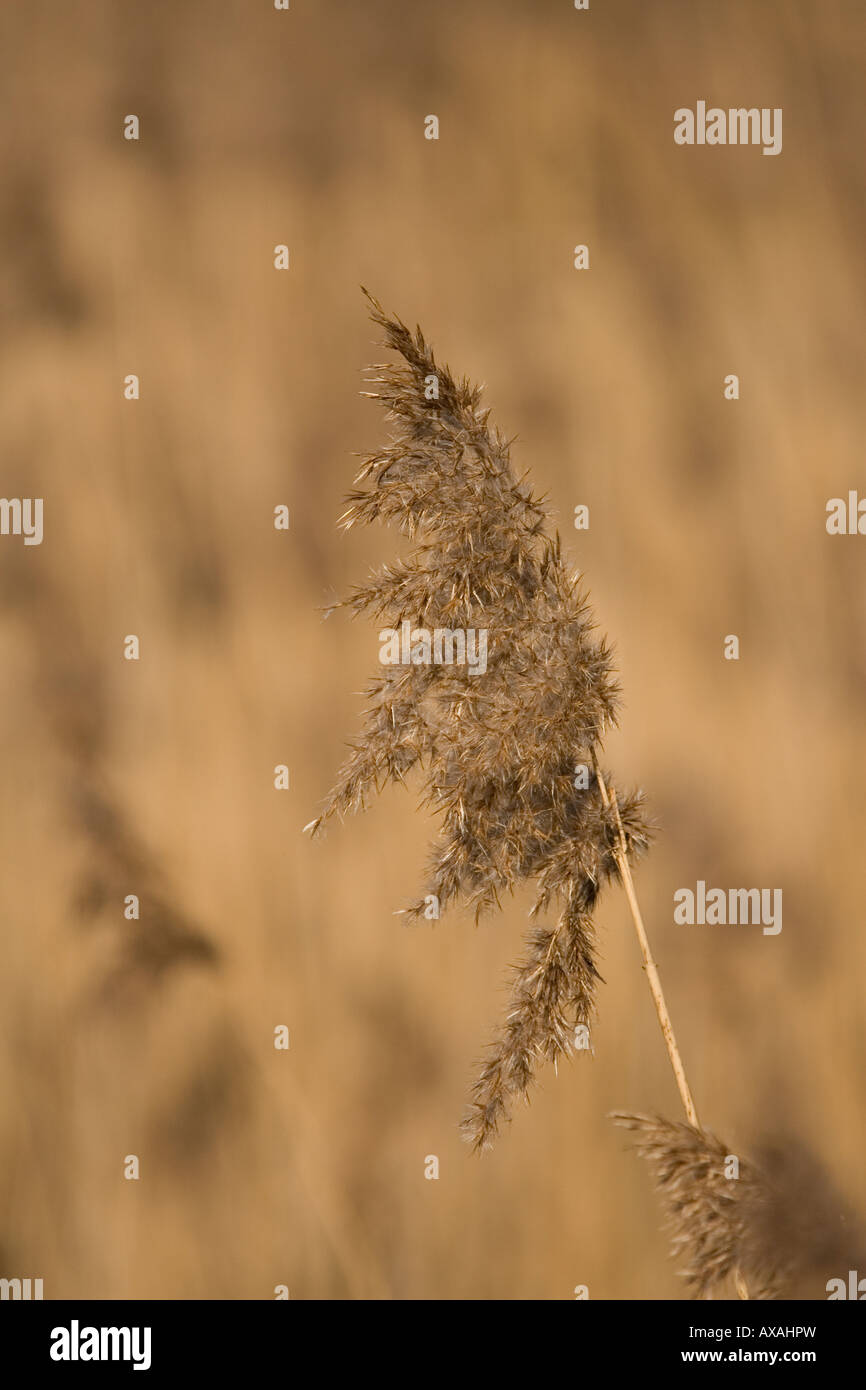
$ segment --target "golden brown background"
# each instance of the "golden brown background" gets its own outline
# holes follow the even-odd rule
[[[598,1299],[678,1296],[649,1176],[605,1114],[619,1107],[678,1116],[678,1102],[621,892],[605,896],[597,1052],[551,1074],[490,1155],[473,1159],[456,1132],[476,1060],[505,1007],[506,968],[519,954],[528,896],[476,929],[467,914],[408,931],[393,914],[419,891],[432,824],[408,793],[390,789],[367,814],[312,843],[300,833],[332,783],[379,651],[373,626],[316,609],[397,550],[394,534],[335,530],[356,460],[384,436],[379,407],[358,399],[361,367],[380,357],[357,285],[427,332],[443,360],[486,384],[486,401],[552,507],[618,656],[627,702],[607,759],[621,782],[645,787],[660,833],[637,884],[702,1119],[738,1152],[806,1144],[843,1200],[863,1212],[864,932],[866,540],[826,536],[825,502],[865,483],[862,375],[866,330],[863,72],[866,17],[860,0],[813,3],[555,3],[293,2],[288,15],[251,0],[30,1],[0,17],[0,322],[0,454],[3,495],[45,498],[45,544],[0,539],[2,730],[0,1275],[44,1277],[46,1297],[267,1298],[284,1282],[294,1298],[570,1298],[580,1282]],[[671,894],[696,882],[784,888],[784,931],[673,927]],[[784,108],[784,152],[675,147],[673,110],[697,103]],[[125,894],[141,894],[141,923],[123,920]],[[725,634],[741,636],[740,663],[722,660]],[[276,504],[291,506],[290,534],[272,529]],[[579,502],[592,510],[588,535],[570,528]],[[141,662],[121,659],[127,633],[141,637]],[[571,268],[575,243],[589,243],[591,270]],[[123,377],[140,374],[142,400],[123,400]],[[273,766],[291,766],[291,791],[273,790]],[[140,143],[121,138],[129,112],[141,117]],[[728,372],[740,374],[741,401],[722,399]],[[272,1047],[276,1023],[291,1028],[290,1053]],[[278,242],[291,247],[290,272],[272,269]],[[140,1182],[123,1180],[126,1154],[141,1158]],[[440,141],[422,138],[428,113],[440,116]],[[847,1268],[817,1270],[810,1296]],[[440,1156],[440,1181],[422,1176],[429,1153]]]

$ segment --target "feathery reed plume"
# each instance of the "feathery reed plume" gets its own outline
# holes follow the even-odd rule
[[[634,1147],[652,1171],[673,1239],[672,1254],[681,1264],[680,1273],[694,1296],[707,1299],[731,1284],[741,1298],[772,1299],[827,1298],[829,1280],[845,1278],[850,1268],[862,1269],[866,1260],[866,1232],[817,1159],[791,1136],[759,1150],[757,1162],[740,1157],[737,1179],[726,1176],[732,1151],[710,1133],[681,1122],[620,1112],[609,1117],[638,1136]]]
[[[514,1096],[527,1094],[539,1063],[569,1052],[574,1026],[591,1022],[597,979],[592,913],[603,884],[622,875],[621,864],[644,849],[649,838],[638,795],[611,797],[596,764],[604,733],[616,720],[618,690],[607,641],[596,636],[585,595],[562,557],[558,533],[550,534],[545,506],[512,471],[509,442],[491,425],[477,388],[437,363],[419,328],[413,333],[369,296],[373,318],[401,360],[375,368],[373,397],[382,400],[393,428],[390,443],[364,460],[341,525],[393,520],[416,546],[411,557],[377,572],[339,605],[386,620],[390,628],[460,630],[489,637],[484,673],[414,653],[407,665],[387,665],[368,688],[369,705],[362,731],[319,818],[307,827],[314,835],[328,816],[362,810],[369,794],[419,768],[426,779],[426,800],[442,817],[426,894],[407,910],[409,920],[421,920],[431,894],[442,908],[461,898],[475,907],[476,918],[522,881],[536,880],[535,915],[558,903],[557,925],[532,931],[525,960],[517,969],[512,1008],[473,1092],[463,1131],[476,1148],[491,1142]]]
[[[672,1239],[672,1255],[681,1265],[680,1273],[693,1297],[707,1299],[727,1283],[743,1298],[771,1299],[780,1297],[785,1275],[777,1251],[755,1237],[771,1204],[771,1191],[766,1175],[750,1161],[739,1159],[739,1175],[735,1180],[725,1175],[731,1152],[714,1134],[686,1123],[618,1111],[610,1118],[637,1135],[635,1149],[649,1164],[665,1210]]]

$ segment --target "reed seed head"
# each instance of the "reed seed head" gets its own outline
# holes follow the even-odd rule
[[[773,1199],[770,1183],[763,1171],[747,1159],[738,1157],[712,1133],[683,1122],[617,1111],[611,1118],[636,1136],[635,1149],[650,1167],[665,1213],[672,1240],[671,1254],[692,1297],[706,1299],[726,1288],[752,1300],[780,1298],[786,1273],[779,1249],[772,1249],[759,1238]]]
[[[396,523],[413,544],[411,555],[378,571],[340,605],[387,622],[388,626],[487,632],[487,660],[483,675],[454,663],[389,664],[368,686],[365,723],[320,817],[309,827],[315,834],[326,817],[362,809],[370,793],[419,769],[424,781],[424,798],[441,819],[425,892],[407,911],[408,919],[421,920],[432,895],[440,909],[461,900],[478,913],[499,905],[501,894],[530,879],[537,884],[536,914],[557,903],[557,925],[531,931],[525,958],[516,971],[512,1008],[476,1085],[463,1132],[477,1148],[489,1143],[515,1095],[527,1093],[539,1065],[569,1051],[574,1026],[592,1018],[597,971],[591,913],[604,882],[619,874],[614,851],[619,836],[594,771],[605,732],[617,720],[618,690],[609,645],[597,632],[578,577],[567,565],[544,505],[512,470],[509,442],[491,424],[477,388],[438,364],[420,329],[413,333],[369,296],[373,318],[398,360],[374,368],[371,394],[385,405],[392,432],[388,443],[364,460],[340,524]],[[629,853],[645,848],[648,832],[638,796],[618,796]]]

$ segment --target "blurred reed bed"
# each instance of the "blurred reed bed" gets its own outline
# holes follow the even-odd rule
[[[357,14],[329,4],[280,16],[240,4],[33,5],[0,16],[0,68],[9,120],[0,123],[3,494],[45,497],[46,539],[38,549],[0,541],[3,827],[0,1089],[0,1254],[5,1269],[44,1278],[47,1296],[269,1297],[280,1282],[296,1297],[567,1297],[579,1282],[596,1298],[682,1295],[640,1170],[604,1118],[613,1098],[629,1114],[665,1114],[671,1086],[619,896],[600,901],[595,964],[607,981],[592,1061],[536,1088],[531,1117],[475,1164],[456,1130],[478,1042],[509,1010],[497,983],[516,958],[532,894],[522,879],[500,919],[474,926],[461,905],[433,931],[404,932],[392,914],[424,871],[428,828],[384,803],[313,853],[298,831],[331,775],[377,643],[367,624],[321,623],[318,609],[384,554],[377,539],[333,530],[355,446],[371,423],[353,394],[371,336],[356,311],[358,282],[416,313],[503,408],[564,535],[576,503],[590,505],[591,528],[567,544],[616,640],[629,717],[605,745],[612,765],[648,788],[661,832],[639,888],[692,1082],[717,1133],[759,1158],[764,1133],[788,1156],[811,1152],[833,1212],[862,1209],[862,841],[866,594],[857,542],[826,537],[823,506],[858,476],[862,436],[860,9],[850,3],[662,13],[631,3],[599,16],[482,1],[454,22],[387,2]],[[675,888],[698,877],[739,883],[762,877],[785,888],[785,931],[772,942],[684,933],[664,921]],[[785,107],[785,151],[776,161],[674,148],[669,128],[684,91]],[[798,1276],[807,1296],[822,1298],[838,1246]],[[739,631],[744,660],[725,669],[720,637]],[[138,148],[119,138],[128,110],[143,119]],[[734,369],[744,388],[732,411],[719,384]],[[125,892],[142,894],[141,922],[122,918]],[[289,763],[293,790],[274,793],[272,767]],[[292,507],[291,533],[272,531],[273,506]],[[122,662],[126,633],[140,634],[142,662]],[[292,271],[272,271],[273,245],[291,246]],[[591,245],[591,271],[572,270],[574,243]],[[141,1182],[121,1178],[128,1152],[142,1157]],[[141,401],[122,400],[127,372],[141,375]],[[423,141],[423,117],[440,114],[441,141]],[[275,1024],[291,1027],[291,1051],[273,1051]],[[440,1156],[439,1183],[422,1178],[428,1153]]]

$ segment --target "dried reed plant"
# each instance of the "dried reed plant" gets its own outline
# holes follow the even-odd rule
[[[526,1096],[540,1064],[569,1053],[576,1026],[591,1024],[597,973],[592,913],[604,883],[620,876],[622,857],[634,857],[647,845],[648,831],[638,795],[620,797],[618,821],[597,763],[603,735],[616,719],[618,693],[608,644],[597,636],[585,596],[563,558],[558,535],[549,535],[545,506],[512,471],[509,442],[491,425],[477,388],[437,363],[419,328],[414,334],[371,299],[372,316],[401,360],[374,368],[372,397],[382,400],[394,429],[388,445],[365,459],[341,525],[394,521],[415,545],[412,557],[382,569],[340,605],[373,615],[397,630],[405,619],[417,627],[488,631],[487,671],[481,678],[454,664],[389,666],[370,684],[365,723],[320,817],[307,828],[315,834],[327,816],[363,809],[367,795],[419,768],[424,772],[427,800],[442,818],[425,894],[406,912],[410,920],[422,919],[429,894],[443,907],[462,898],[480,912],[499,905],[500,894],[529,879],[538,885],[533,915],[559,904],[557,925],[531,930],[524,960],[516,969],[511,1010],[476,1085],[463,1131],[478,1148],[491,1141],[515,1096]]]
[[[784,1263],[767,1238],[769,1212],[781,1210],[760,1167],[742,1159],[736,1181],[725,1175],[729,1149],[700,1125],[634,888],[630,866],[647,846],[650,833],[640,794],[619,795],[600,763],[605,732],[616,722],[619,692],[608,642],[598,635],[578,576],[569,569],[543,503],[511,469],[510,442],[491,425],[478,388],[438,364],[419,327],[413,333],[368,295],[373,320],[398,360],[375,367],[367,395],[383,402],[392,428],[387,445],[364,459],[340,525],[395,523],[415,546],[410,556],[377,572],[338,606],[386,620],[388,627],[488,630],[488,667],[481,678],[453,664],[422,662],[388,666],[368,686],[365,722],[320,816],[304,828],[316,835],[327,818],[364,809],[369,795],[417,770],[423,774],[426,800],[442,818],[426,891],[407,911],[409,920],[420,920],[432,895],[440,908],[463,899],[480,914],[525,880],[537,884],[533,917],[557,904],[557,923],[531,929],[524,958],[515,970],[510,1010],[481,1070],[461,1129],[475,1149],[489,1146],[517,1097],[527,1098],[541,1064],[571,1053],[575,1029],[592,1021],[598,979],[592,911],[605,884],[616,879],[625,889],[650,988],[687,1122],[620,1113],[613,1117],[638,1135],[637,1150],[650,1163],[673,1230],[674,1251],[691,1294],[706,1298],[728,1284],[742,1297],[778,1297]]]

